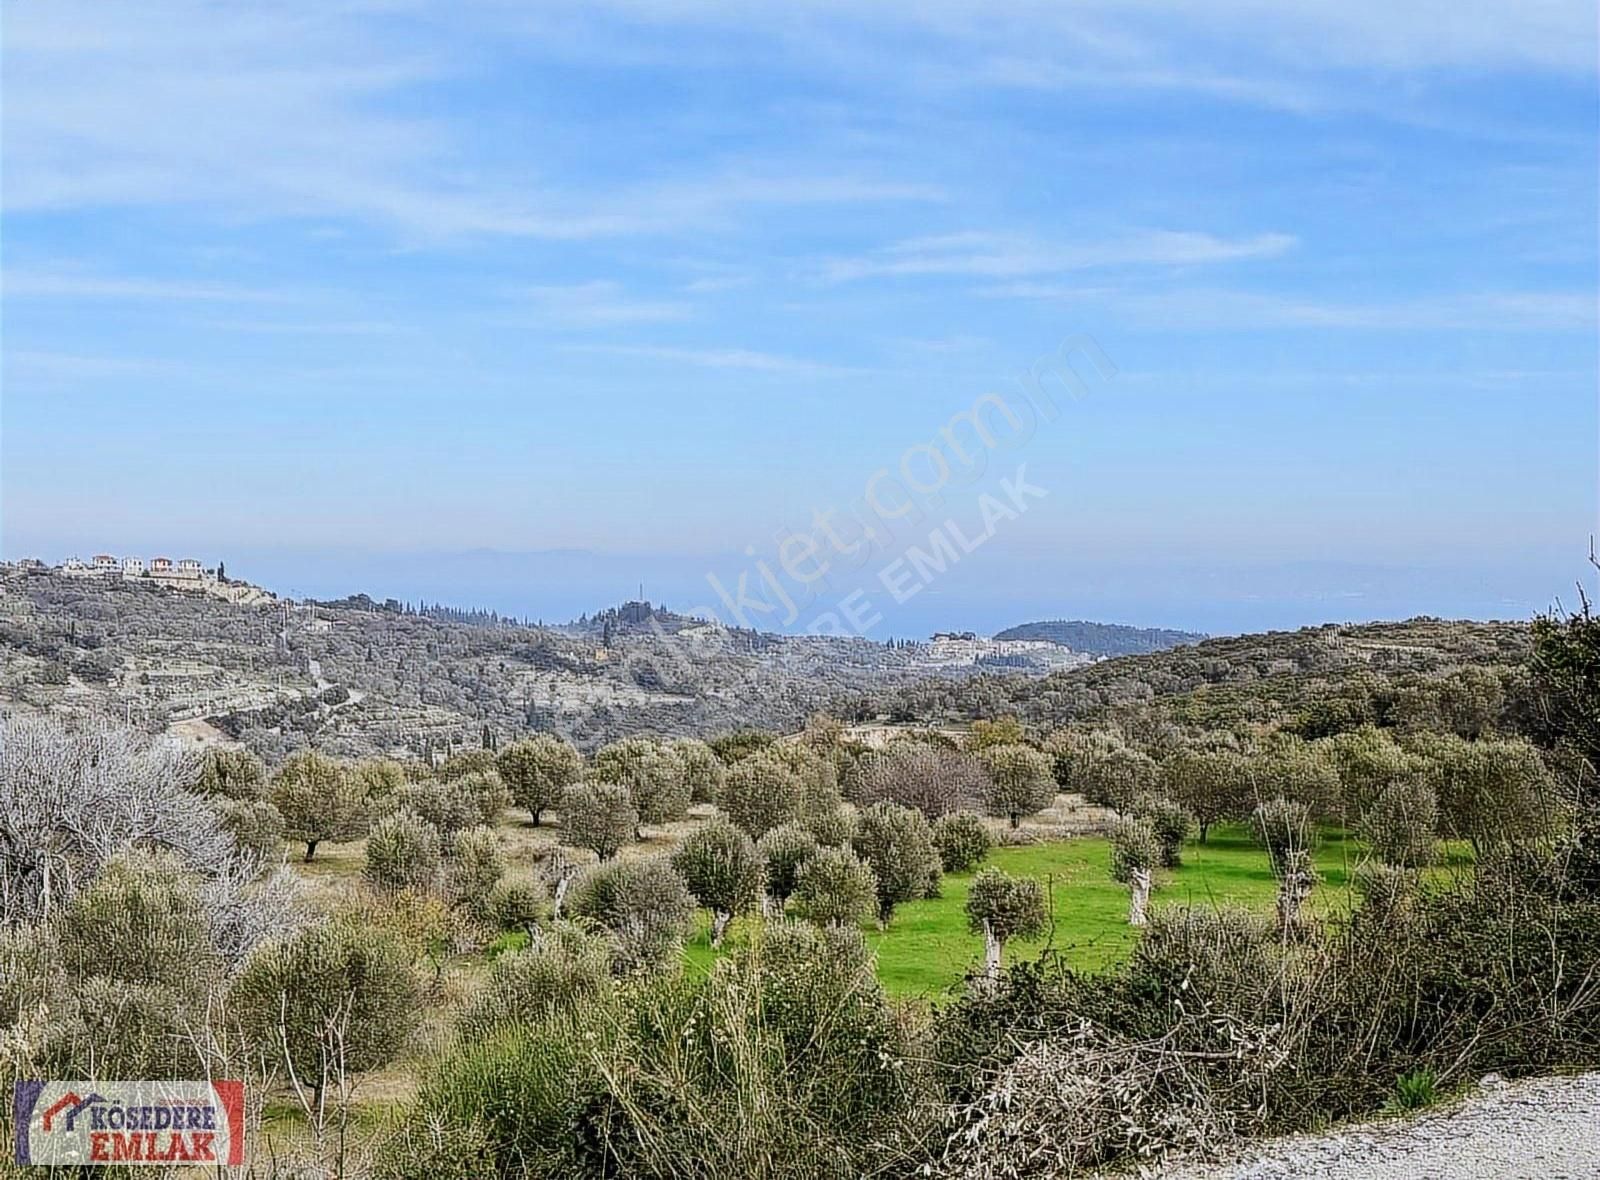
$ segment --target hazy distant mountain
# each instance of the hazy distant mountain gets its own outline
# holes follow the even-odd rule
[[[1157,628],[1138,628],[1129,626],[1081,621],[1050,620],[1022,624],[998,633],[994,638],[998,640],[1020,640],[1047,641],[1096,656],[1117,656],[1149,653],[1200,642],[1208,638],[1205,634]]]

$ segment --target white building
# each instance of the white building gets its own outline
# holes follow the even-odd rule
[[[125,557],[122,562],[122,573],[125,578],[138,577],[145,573],[146,567],[144,559],[136,557]]]
[[[96,573],[103,576],[111,576],[116,574],[120,568],[118,560],[114,556],[102,554],[92,557],[92,567]]]
[[[176,576],[186,578],[199,579],[203,576],[204,570],[201,562],[192,558],[187,558],[179,560],[176,567]]]

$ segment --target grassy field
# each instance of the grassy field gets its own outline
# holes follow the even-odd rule
[[[1127,923],[1128,891],[1109,877],[1109,846],[1104,838],[1086,838],[993,850],[987,862],[1015,875],[1032,877],[1049,884],[1054,927],[1043,939],[1015,941],[1007,947],[1007,959],[1033,956],[1049,944],[1075,967],[1091,970],[1111,965],[1127,955],[1136,936]],[[899,906],[887,931],[866,931],[877,955],[880,978],[893,994],[933,998],[960,980],[982,957],[982,938],[968,931],[963,909],[973,874],[945,876],[942,897]],[[1269,912],[1277,889],[1264,851],[1252,843],[1244,826],[1214,828],[1207,844],[1186,845],[1183,867],[1158,874],[1153,903],[1156,908],[1178,904],[1206,906],[1242,905]],[[1315,859],[1324,880],[1310,904],[1325,913],[1346,903],[1349,874],[1361,852],[1342,832],[1327,832]],[[691,965],[705,969],[713,955],[704,927],[686,951]],[[1453,849],[1446,869],[1465,854]]]

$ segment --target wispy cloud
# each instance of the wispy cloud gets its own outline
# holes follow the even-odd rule
[[[985,287],[980,293],[997,297],[1051,300],[1097,307],[1141,325],[1172,330],[1328,329],[1381,331],[1593,331],[1600,312],[1596,293],[1576,291],[1518,291],[1452,292],[1405,298],[1360,301],[1220,288],[1184,288],[1157,292],[1075,288],[1063,285],[1016,283]]]
[[[597,280],[584,283],[565,285],[538,285],[519,288],[509,293],[513,300],[527,306],[538,321],[549,325],[579,327],[671,322],[687,319],[692,313],[692,307],[684,302],[638,299],[628,296],[619,283]]]
[[[1282,233],[1264,233],[1242,238],[1226,238],[1199,232],[1149,230],[1102,242],[1063,244],[992,232],[968,232],[907,240],[867,256],[829,260],[822,267],[823,277],[834,282],[874,277],[944,275],[999,279],[1116,267],[1178,267],[1277,257],[1296,246],[1296,237]]]
[[[700,348],[634,345],[584,345],[571,347],[572,351],[595,352],[657,360],[709,369],[730,370],[776,374],[817,376],[828,375],[838,376],[859,374],[867,370],[830,364],[774,353],[738,348]]]
[[[233,284],[133,277],[95,275],[70,271],[46,272],[7,269],[0,273],[0,295],[8,299],[54,299],[163,300],[206,302],[280,302],[289,297],[283,292],[243,287]]]

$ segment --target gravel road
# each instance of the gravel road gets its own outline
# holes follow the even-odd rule
[[[1162,1180],[1272,1180],[1315,1177],[1319,1180],[1600,1180],[1600,1073],[1577,1077],[1539,1079],[1507,1084],[1491,1076],[1473,1097],[1424,1116],[1352,1126],[1330,1134],[1276,1140],[1253,1145],[1228,1163],[1202,1167],[1191,1165],[1158,1173]]]

